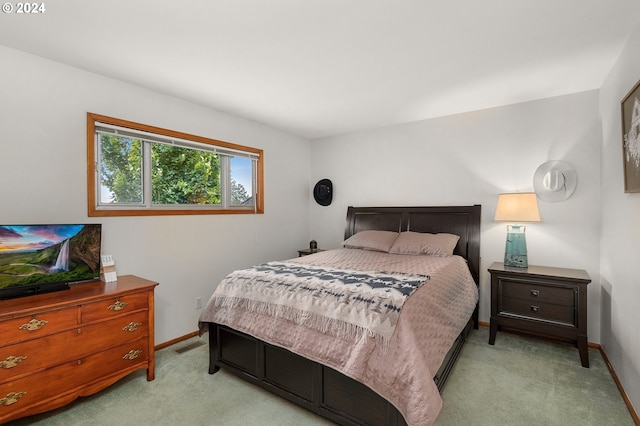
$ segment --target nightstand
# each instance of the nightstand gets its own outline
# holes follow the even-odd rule
[[[313,254],[324,251],[325,250],[317,249],[312,251],[311,249],[307,248],[308,249],[304,249],[298,250],[298,253],[299,257],[303,257],[304,256]]]
[[[587,285],[592,281],[585,270],[537,266],[531,265],[527,268],[508,267],[499,262],[494,262],[488,269],[491,275],[491,311],[489,344],[494,345],[497,332],[501,327],[572,341],[578,346],[582,367],[589,367],[587,340]]]

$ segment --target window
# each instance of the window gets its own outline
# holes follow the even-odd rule
[[[263,213],[263,154],[262,150],[94,114],[87,113],[88,188],[89,216],[161,215],[175,214]]]

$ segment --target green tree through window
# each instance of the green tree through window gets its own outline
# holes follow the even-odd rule
[[[107,191],[111,202],[126,204],[139,204],[143,202],[142,183],[142,144],[141,140],[102,134],[100,138],[101,158],[101,194]]]
[[[159,144],[152,144],[152,203],[157,204],[203,204],[220,205],[220,158],[216,153]]]
[[[96,115],[88,113],[88,139],[93,142],[87,146],[89,158],[96,158],[91,163],[95,168],[89,175],[89,215],[199,214],[216,213],[262,213],[263,203],[260,196],[262,185],[262,151],[255,149],[195,136],[187,140],[185,134]]]

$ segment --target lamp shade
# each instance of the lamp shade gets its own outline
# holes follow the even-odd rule
[[[537,198],[535,193],[505,193],[499,195],[494,221],[524,222],[540,222],[541,220],[538,207]]]

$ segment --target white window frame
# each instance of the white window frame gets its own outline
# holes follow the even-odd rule
[[[190,214],[257,214],[264,213],[263,186],[263,150],[146,125],[91,113],[87,113],[87,124],[88,216],[116,216]],[[153,143],[166,144],[204,151],[217,152],[220,156],[220,179],[221,201],[219,205],[183,204],[160,205],[151,203],[151,147]],[[134,204],[106,203],[100,201],[100,134],[109,134],[131,137],[143,141],[143,202]],[[244,157],[251,160],[252,168],[252,188],[246,188],[252,193],[253,205],[248,206],[232,205],[231,200],[230,157]]]

